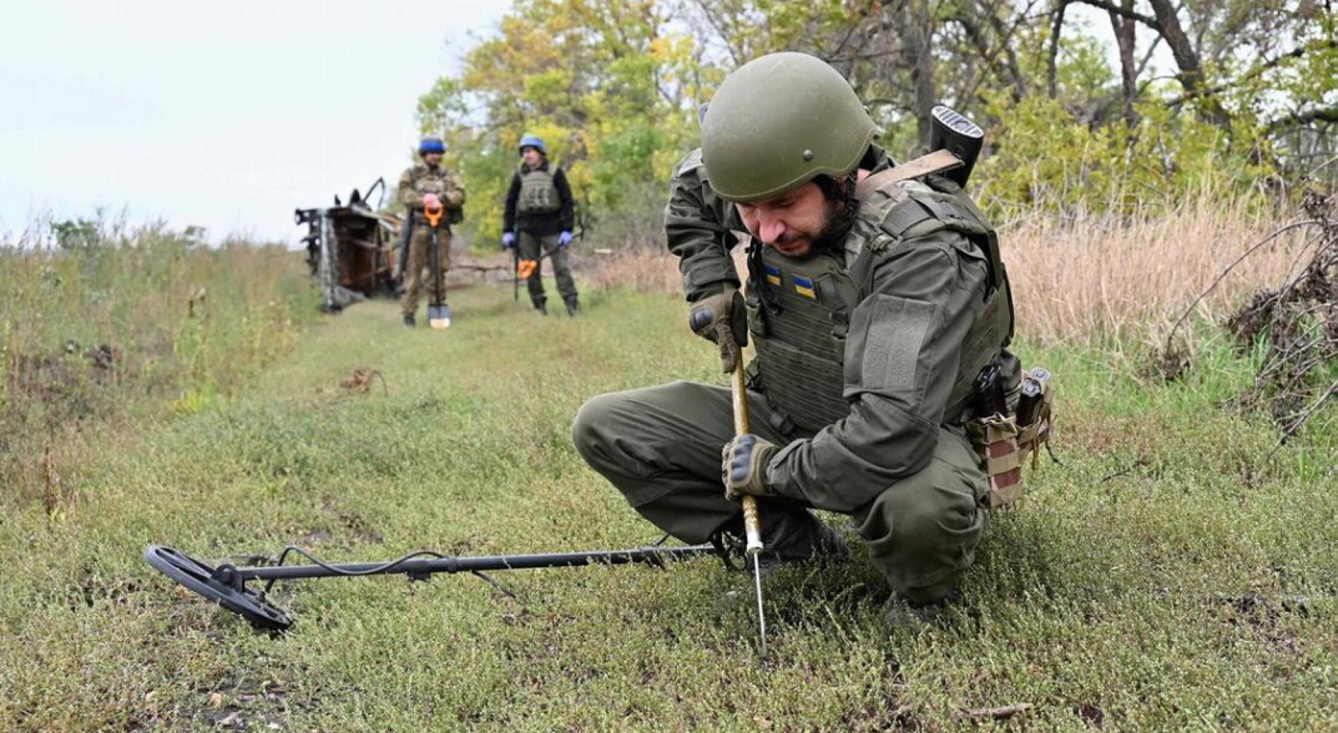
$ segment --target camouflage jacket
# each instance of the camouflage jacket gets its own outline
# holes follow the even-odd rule
[[[446,208],[458,211],[462,209],[466,198],[466,193],[459,176],[442,166],[430,168],[422,162],[404,171],[400,178],[397,191],[397,200],[409,210],[417,212],[422,210],[424,193],[437,193]]]

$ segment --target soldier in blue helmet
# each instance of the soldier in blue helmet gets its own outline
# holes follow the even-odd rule
[[[445,208],[445,218],[438,231],[439,265],[443,274],[448,270],[451,235],[450,224],[461,221],[466,194],[459,176],[442,165],[445,144],[439,137],[425,137],[420,141],[419,152],[421,162],[406,170],[400,178],[397,194],[398,201],[407,207],[405,226],[409,228],[409,241],[407,257],[403,269],[403,294],[401,304],[405,327],[413,327],[420,293],[423,271],[427,264],[432,233],[431,226],[423,212],[425,208],[434,211]],[[434,272],[427,282],[435,284],[438,280]],[[444,294],[437,293],[435,301],[442,302]]]
[[[532,135],[525,135],[518,145],[522,162],[511,183],[505,203],[503,245],[508,248],[519,246],[519,259],[534,261],[538,263],[527,280],[527,287],[534,307],[546,315],[546,297],[542,280],[543,258],[551,260],[559,291],[569,315],[575,315],[578,309],[578,295],[568,262],[567,249],[573,238],[574,208],[571,190],[564,172],[560,167],[549,163],[544,140]]]

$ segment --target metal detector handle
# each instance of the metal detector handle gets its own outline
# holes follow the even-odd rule
[[[737,364],[731,375],[735,436],[750,433],[744,369]],[[756,497],[750,494],[743,494],[742,502],[747,553],[751,555],[761,552],[764,548],[761,535],[761,526]],[[737,359],[741,362],[741,354],[736,354]]]
[[[742,348],[747,344],[747,330],[746,319],[742,324],[742,329],[736,317],[732,330],[735,335],[734,353],[735,359],[735,368],[731,374],[731,384],[735,437],[751,433],[746,390],[746,378],[743,362]],[[756,497],[746,493],[742,498],[742,504],[746,542],[746,552],[750,555],[755,555],[763,551],[764,547],[762,540],[760,519]],[[746,313],[743,295],[736,291],[730,308],[733,314]]]

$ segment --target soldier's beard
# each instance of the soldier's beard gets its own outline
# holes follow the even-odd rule
[[[823,225],[817,232],[788,235],[777,240],[776,244],[789,245],[801,240],[807,240],[810,246],[804,251],[790,256],[803,259],[834,249],[842,242],[849,228],[849,223],[844,221],[841,215],[845,203],[828,199]]]

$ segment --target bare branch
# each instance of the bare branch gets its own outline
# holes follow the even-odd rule
[[[1084,4],[1137,21],[1161,33],[1162,29],[1159,23],[1155,18],[1132,11],[1119,6],[1114,5],[1103,0],[1071,0],[1074,2]]]
[[[1054,18],[1051,29],[1050,50],[1047,66],[1047,85],[1049,97],[1053,100],[1057,95],[1057,61],[1061,32],[1066,11],[1071,0],[1058,0],[1058,5],[1054,13]]]
[[[1274,132],[1280,129],[1305,125],[1315,121],[1333,123],[1338,121],[1338,106],[1324,108],[1314,108],[1300,112],[1295,112],[1269,122],[1265,125],[1265,129],[1270,132]]]

